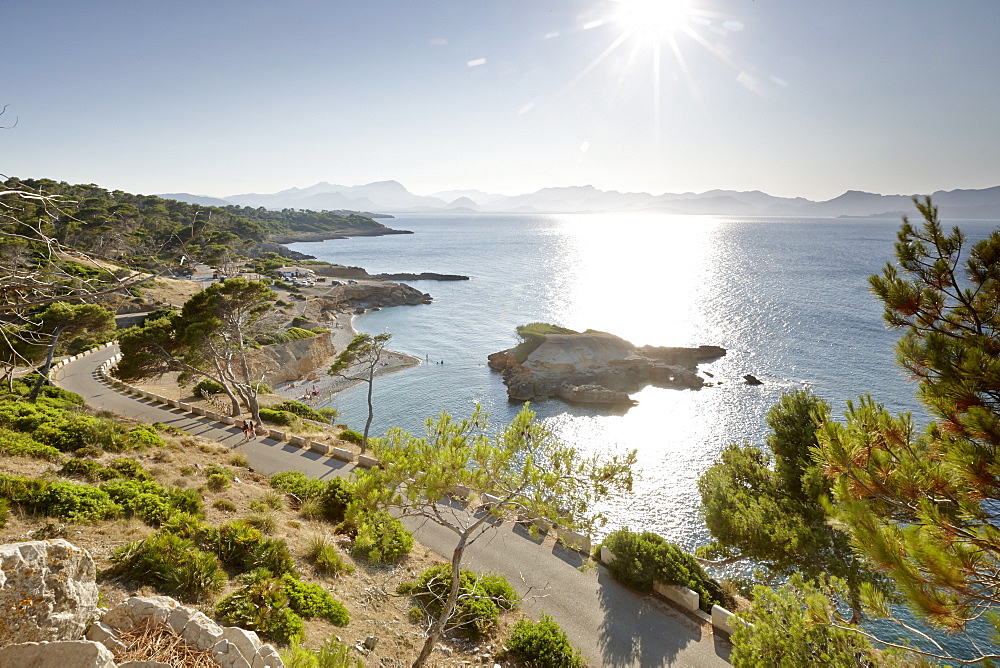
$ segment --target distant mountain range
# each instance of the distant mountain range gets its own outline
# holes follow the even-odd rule
[[[358,186],[343,186],[322,182],[304,189],[293,188],[270,194],[249,193],[217,198],[181,193],[159,194],[164,198],[208,206],[241,205],[275,210],[296,209],[382,213],[590,213],[613,212],[815,217],[897,217],[915,213],[911,195],[883,195],[859,191],[850,191],[827,201],[777,197],[758,191],[711,190],[706,192],[658,195],[599,190],[591,186],[545,188],[530,194],[508,196],[473,190],[444,191],[427,196],[415,195],[397,181],[381,181]],[[988,189],[939,191],[930,194],[944,219],[1000,219],[1000,185]]]

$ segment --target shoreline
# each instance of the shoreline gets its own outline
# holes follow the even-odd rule
[[[324,407],[337,394],[365,381],[348,379],[327,374],[326,370],[336,358],[336,355],[328,358],[322,366],[314,369],[300,380],[283,382],[273,387],[273,395],[302,402],[315,407]],[[382,351],[380,364],[375,373],[376,377],[422,364],[419,358],[386,348]],[[331,333],[331,342],[337,351],[343,351],[357,333],[353,325],[355,314],[348,312],[338,312]]]

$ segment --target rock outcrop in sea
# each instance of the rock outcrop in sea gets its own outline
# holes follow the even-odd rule
[[[697,372],[697,364],[725,356],[726,350],[718,346],[674,347],[636,346],[612,334],[589,331],[584,333],[547,333],[543,336],[534,335],[534,342],[492,354],[488,358],[490,367],[502,373],[511,400],[521,401],[559,398],[570,403],[609,406],[630,406],[638,403],[628,395],[648,386],[700,389],[706,382]]]

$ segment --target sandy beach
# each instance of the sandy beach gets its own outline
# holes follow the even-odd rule
[[[318,368],[300,380],[281,383],[273,387],[275,395],[297,400],[315,406],[323,406],[337,393],[364,381],[326,374],[326,370],[336,357],[330,357],[323,368]],[[338,353],[344,350],[357,333],[353,326],[354,313],[340,312],[330,324],[333,345]],[[380,376],[396,371],[421,364],[421,360],[412,356],[387,349],[382,352],[380,364],[376,371],[376,376]],[[364,365],[358,365],[348,370],[346,376],[360,376]]]

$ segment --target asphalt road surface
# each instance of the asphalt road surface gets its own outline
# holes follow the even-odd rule
[[[463,565],[476,571],[491,571],[504,574],[521,594],[529,594],[522,608],[536,620],[542,613],[550,615],[565,631],[592,666],[686,666],[697,667],[726,666],[731,646],[725,636],[715,635],[710,627],[656,598],[635,593],[614,581],[602,565],[578,571],[584,561],[580,554],[554,544],[551,539],[539,541],[531,538],[526,532],[508,522],[494,528],[466,550]],[[152,423],[161,422],[226,445],[243,454],[253,469],[266,475],[295,469],[320,479],[351,474],[353,465],[266,438],[244,443],[241,430],[117,390],[100,379],[96,369],[118,350],[112,346],[64,366],[59,385],[82,396],[90,406]],[[450,559],[456,540],[453,533],[431,522],[407,521],[409,527],[421,543]]]

